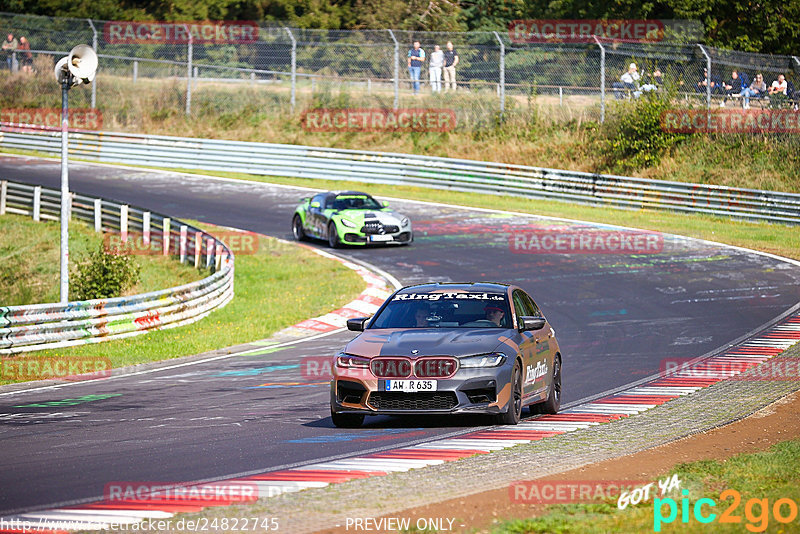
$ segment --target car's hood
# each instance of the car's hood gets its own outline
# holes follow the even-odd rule
[[[506,339],[512,336],[513,332],[506,329],[488,328],[443,329],[435,328],[415,328],[413,329],[378,329],[365,331],[347,345],[344,351],[350,354],[368,357],[384,355],[416,357],[440,355],[465,356],[492,352]],[[412,351],[418,351],[415,355]]]
[[[336,215],[346,218],[358,224],[363,224],[367,221],[372,221],[376,220],[385,225],[401,225],[401,221],[405,216],[392,210],[371,210],[349,209],[336,212]]]

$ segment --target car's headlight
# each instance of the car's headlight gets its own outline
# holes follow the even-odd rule
[[[341,218],[340,221],[341,222],[343,226],[350,228],[356,228],[357,224],[350,220],[345,218]]]
[[[506,360],[506,356],[502,353],[491,353],[487,354],[464,357],[459,358],[461,368],[474,368],[497,367],[502,365]]]
[[[336,360],[336,366],[340,368],[345,368],[349,369],[356,368],[368,368],[370,359],[345,353],[338,353]]]
[[[408,217],[403,217],[401,220],[401,224],[403,227],[407,227],[409,225],[410,221]]]

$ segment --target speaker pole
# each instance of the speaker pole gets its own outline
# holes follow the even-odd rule
[[[68,92],[72,83],[72,76],[68,70],[61,84],[62,90],[61,144],[61,202],[60,225],[61,234],[60,241],[60,302],[65,305],[69,300],[69,248],[68,244],[69,228],[70,199],[68,173]]]

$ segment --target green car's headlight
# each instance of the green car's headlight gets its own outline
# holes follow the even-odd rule
[[[356,228],[357,224],[350,220],[346,218],[341,218],[340,221],[341,222],[343,226],[350,228]]]
[[[459,358],[461,368],[476,368],[497,367],[503,364],[506,360],[506,356],[502,353],[491,353],[487,354],[464,357]]]

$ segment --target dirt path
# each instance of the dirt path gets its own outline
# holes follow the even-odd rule
[[[796,392],[737,422],[628,456],[601,462],[541,479],[554,482],[620,480],[654,480],[679,463],[708,459],[722,460],[738,454],[762,451],[779,442],[800,438],[800,392]],[[412,524],[419,518],[457,518],[452,527],[454,532],[471,532],[488,530],[495,520],[532,517],[541,513],[546,506],[516,503],[511,501],[507,487],[429,505],[405,510],[387,517],[396,518],[412,518]],[[322,531],[334,533],[355,532],[351,527]]]

